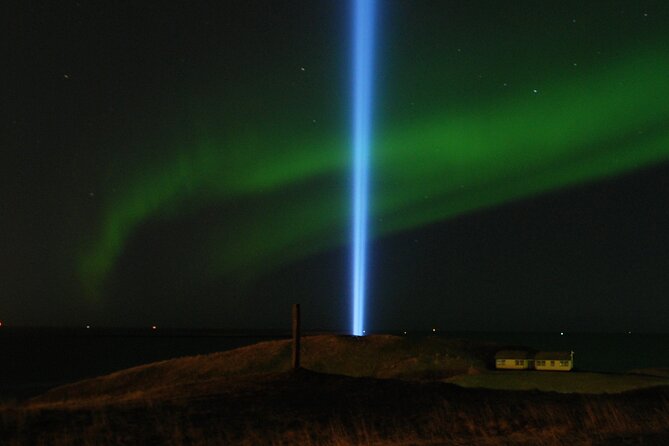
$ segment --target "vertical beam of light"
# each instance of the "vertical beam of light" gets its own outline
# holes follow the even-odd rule
[[[365,297],[365,281],[367,244],[369,169],[369,160],[371,129],[372,78],[373,64],[374,34],[376,0],[352,0],[352,42],[353,51],[352,72],[353,138],[353,178],[352,247],[351,251],[352,261],[351,279],[353,335],[360,336],[364,335]]]

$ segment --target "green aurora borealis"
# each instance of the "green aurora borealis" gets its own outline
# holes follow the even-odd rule
[[[351,154],[349,3],[336,0],[227,0],[223,2],[31,2],[9,1],[7,75],[3,104],[9,113],[0,145],[0,233],[3,239],[0,251],[0,319],[5,325],[150,326],[245,328],[285,327],[285,308],[295,301],[304,304],[305,326],[337,330],[349,325]],[[666,330],[669,313],[669,210],[669,2],[662,0],[608,0],[604,2],[524,0],[379,0],[371,180],[368,321],[369,331],[433,326],[467,330]]]
[[[493,101],[464,108],[447,107],[408,123],[397,122],[378,131],[375,144],[373,202],[374,233],[377,237],[446,219],[466,212],[554,189],[619,173],[669,159],[669,81],[669,55],[649,52],[641,56],[633,54],[589,73],[552,79],[536,91],[513,91]],[[203,138],[190,147],[175,147],[165,162],[132,176],[120,195],[109,200],[96,240],[86,246],[80,259],[80,276],[93,295],[120,256],[128,238],[146,220],[188,209],[239,200],[272,200],[272,195],[284,189],[304,190],[288,203],[259,213],[251,213],[235,222],[233,236],[212,231],[210,249],[211,274],[255,274],[281,264],[345,242],[347,215],[345,190],[337,187],[305,193],[318,178],[345,177],[349,166],[346,138],[334,136],[322,141],[303,137],[279,138],[270,129],[264,134],[226,138]]]

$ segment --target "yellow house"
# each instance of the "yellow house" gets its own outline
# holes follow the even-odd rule
[[[495,358],[495,363],[496,369],[507,369],[524,370],[532,368],[533,362],[532,355],[530,352],[518,350],[504,350],[496,353]]]
[[[535,358],[534,365],[536,370],[555,371],[570,371],[573,367],[573,359],[574,351],[570,352],[540,352],[535,355],[534,360]]]

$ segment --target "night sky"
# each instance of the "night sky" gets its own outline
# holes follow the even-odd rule
[[[301,302],[306,328],[349,329],[350,115],[350,30],[348,1],[97,2],[19,1],[9,2],[2,88],[4,125],[0,155],[0,319],[7,325],[64,325],[259,328],[287,327],[291,302]],[[377,43],[369,269],[368,331],[408,329],[546,331],[667,331],[669,314],[669,1],[380,1]]]

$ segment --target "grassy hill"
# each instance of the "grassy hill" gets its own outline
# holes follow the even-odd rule
[[[499,348],[496,344],[447,339],[438,337],[414,338],[384,335],[362,337],[322,335],[303,337],[302,342],[302,364],[304,368],[318,372],[359,377],[414,379],[442,379],[484,368]],[[231,381],[222,378],[247,377],[253,375],[284,372],[290,370],[291,345],[289,340],[279,340],[260,343],[230,351],[168,360],[136,367],[103,376],[56,388],[32,401],[44,403],[64,400],[125,399],[159,398],[210,392],[220,383]]]
[[[657,386],[669,386],[669,377],[662,377],[633,374],[617,374],[582,372],[555,372],[517,371],[495,371],[472,375],[458,375],[445,381],[465,387],[511,390],[532,390],[551,391],[565,393],[618,393],[638,389]]]
[[[530,446],[634,444],[669,444],[669,387],[657,387],[612,394],[586,394],[594,388],[605,392],[614,387],[620,390],[654,384],[666,383],[668,378],[655,376],[541,372],[497,372],[484,369],[500,346],[490,343],[477,343],[433,337],[419,339],[393,336],[350,337],[346,336],[314,336],[303,338],[303,365],[310,370],[290,371],[290,341],[266,342],[227,352],[162,361],[59,387],[29,401],[0,406],[0,439],[7,445],[41,444],[58,445],[136,445],[153,444],[202,446],[228,444],[243,445],[298,445],[316,446],[373,445],[458,446],[474,444],[485,446],[517,445]],[[536,390],[490,390],[482,387],[519,388],[545,388],[565,392],[581,389],[583,393],[544,392]]]
[[[612,393],[655,386],[669,385],[669,378],[656,371],[655,375],[645,374],[612,374],[577,372],[497,371],[491,370],[495,352],[504,347],[490,342],[476,342],[432,336],[419,338],[383,335],[361,337],[326,335],[304,337],[302,341],[302,367],[316,372],[357,377],[391,378],[409,380],[440,380],[466,387],[513,390],[534,390],[583,393]],[[33,403],[52,404],[62,400],[72,405],[74,401],[84,402],[176,398],[216,392],[219,386],[229,386],[235,377],[246,378],[253,375],[287,372],[290,368],[291,345],[289,339],[261,343],[225,352],[172,359],[131,368],[107,375],[59,387],[33,399]]]

